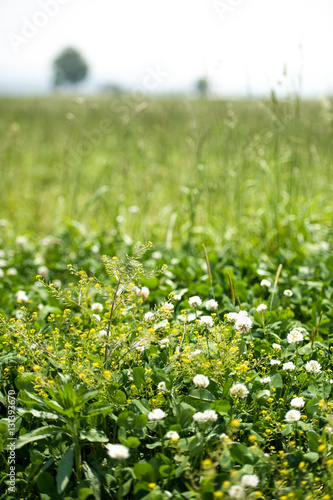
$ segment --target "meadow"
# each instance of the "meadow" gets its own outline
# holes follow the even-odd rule
[[[330,500],[333,496],[333,365],[332,147],[333,101],[302,101],[295,97],[279,102],[273,93],[271,99],[246,101],[154,99],[120,94],[114,97],[69,97],[0,99],[0,472],[0,500],[104,500],[115,499],[133,500],[202,499]]]

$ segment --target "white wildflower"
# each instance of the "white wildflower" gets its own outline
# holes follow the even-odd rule
[[[96,314],[94,314],[92,315],[95,320],[99,322],[101,321],[101,319],[100,315]]]
[[[5,274],[3,270],[0,268],[0,278],[4,277],[4,273]]]
[[[226,318],[228,323],[235,323],[235,322],[238,318],[238,313],[234,312],[232,312],[227,314],[226,313]]]
[[[262,312],[267,309],[267,305],[263,304],[259,304],[257,308],[256,307],[257,312],[261,313]]]
[[[192,296],[194,297],[190,297],[188,300],[190,306],[196,308],[201,306],[202,302],[202,301],[199,296]]]
[[[213,299],[211,299],[206,302],[206,306],[205,306],[208,311],[216,311],[218,308],[218,303]]]
[[[208,387],[209,383],[209,378],[201,374],[197,374],[193,379],[193,383],[198,387],[200,388],[204,388]]]
[[[285,292],[283,292],[285,296],[290,297],[294,294],[293,293],[291,290],[287,289],[285,290],[283,291]]]
[[[272,359],[271,361],[270,359],[270,363],[273,367],[273,365],[280,365],[281,363],[281,361],[279,360]]]
[[[260,283],[261,286],[264,286],[268,288],[271,286],[271,282],[269,280],[265,279],[263,279]]]
[[[166,385],[164,381],[163,381],[159,383],[157,387],[158,390],[162,392],[166,392],[167,390]]]
[[[168,312],[170,313],[174,311],[174,305],[172,303],[166,302],[165,302],[162,307],[164,309]]]
[[[118,460],[123,460],[129,458],[129,452],[128,448],[120,444],[110,444],[106,445],[108,455],[112,458]]]
[[[302,397],[296,397],[291,400],[290,405],[294,408],[303,408],[305,404],[305,403]]]
[[[235,384],[230,388],[230,392],[233,396],[241,398],[245,398],[249,393],[249,392],[247,388],[244,384],[238,383],[236,384]]]
[[[28,241],[26,237],[24,236],[18,236],[15,241],[17,243],[15,244],[21,245],[25,245],[27,242]]]
[[[159,342],[161,349],[163,349],[169,346],[170,342],[171,341],[167,338],[163,338],[165,339],[161,339]]]
[[[6,275],[11,276],[18,275],[18,272],[16,268],[12,267],[11,267],[7,269],[6,274]]]
[[[101,303],[97,302],[92,304],[91,309],[93,311],[102,312],[103,310],[103,305]]]
[[[169,431],[165,436],[166,438],[171,440],[172,441],[178,441],[180,437],[178,433],[175,431]]]
[[[273,343],[272,346],[272,348],[277,350],[281,350],[281,345],[276,343]]]
[[[295,370],[296,367],[293,362],[287,362],[282,365],[283,369],[287,371],[291,371]]]
[[[234,327],[238,332],[245,333],[249,332],[252,326],[252,320],[247,316],[241,316],[239,315],[235,323]]]
[[[143,287],[139,290],[138,295],[144,297],[142,298],[147,299],[147,296],[148,298],[150,292],[148,287]]]
[[[107,336],[107,331],[105,329],[101,329],[98,334],[99,336],[99,337],[103,338],[103,337]]]
[[[144,317],[144,321],[149,322],[153,320],[154,316],[154,314],[153,313],[149,311],[150,312],[145,313]]]
[[[1,258],[0,261],[0,268],[5,267],[7,265],[7,261]]]
[[[37,274],[43,276],[41,277],[46,277],[48,275],[49,271],[49,269],[44,265],[40,266],[39,266],[37,270]]]
[[[164,411],[158,408],[148,413],[148,419],[151,421],[160,421],[164,419],[167,415]]]
[[[241,486],[245,487],[243,488],[249,487],[253,488],[257,487],[260,481],[259,480],[258,476],[254,474],[246,474],[242,476],[241,481]]]
[[[214,326],[214,322],[212,317],[210,316],[201,316],[200,320],[199,321],[199,325],[207,328],[212,327]]]
[[[307,362],[305,367],[307,372],[312,373],[317,373],[321,372],[321,367],[320,363],[314,360],[311,360]]]
[[[271,382],[271,378],[272,377],[268,376],[260,379],[258,380],[263,384],[269,383]]]
[[[199,423],[206,423],[210,421],[216,421],[218,417],[217,413],[213,410],[206,410],[202,413],[203,412],[198,412],[193,415],[193,420]]]
[[[298,342],[302,342],[304,338],[303,335],[299,329],[294,329],[287,335],[287,339],[288,343],[293,344]]]
[[[245,495],[245,491],[243,487],[239,485],[234,485],[229,489],[228,493],[230,497],[234,499],[239,500],[243,499]]]
[[[291,410],[287,412],[285,416],[285,420],[289,423],[293,423],[299,421],[301,418],[301,413],[297,410]]]
[[[20,290],[16,293],[17,301],[18,302],[28,302],[29,300],[29,298],[25,292],[26,291]]]

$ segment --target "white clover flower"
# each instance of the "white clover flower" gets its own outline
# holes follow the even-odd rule
[[[139,212],[140,208],[138,206],[134,205],[133,205],[131,206],[130,206],[128,210],[129,210],[129,213],[133,213],[134,214]],[[156,253],[158,253],[157,251]]]
[[[290,405],[294,408],[303,408],[305,404],[305,403],[302,397],[296,397],[291,400]]]
[[[272,377],[269,376],[259,379],[260,382],[264,384],[266,383],[270,383],[271,382],[271,378]]]
[[[202,301],[199,296],[192,296],[194,297],[190,297],[188,300],[190,306],[196,308],[201,306],[202,302]]]
[[[261,286],[264,286],[268,288],[271,286],[271,282],[269,280],[265,279],[263,279],[260,283]]]
[[[6,257],[4,256],[6,255],[4,250],[2,249],[0,249],[0,257],[1,259]]]
[[[214,326],[214,322],[212,317],[210,316],[201,316],[200,320],[199,321],[199,325],[205,327],[205,328],[209,328]]]
[[[4,277],[4,273],[5,274],[3,270],[0,268],[0,278]]]
[[[164,381],[163,381],[159,383],[157,387],[158,390],[162,392],[167,392],[167,390],[166,385]]]
[[[174,311],[174,304],[167,302],[165,302],[162,307],[162,308],[171,313],[172,312]]]
[[[287,362],[282,365],[283,369],[287,371],[291,371],[295,370],[296,367],[293,362]]]
[[[6,275],[11,276],[11,275],[13,276],[18,274],[18,272],[16,268],[12,267],[11,267],[7,269],[6,274]]]
[[[39,266],[37,270],[37,274],[43,276],[41,277],[46,277],[48,275],[49,271],[49,269],[44,265],[40,266]]]
[[[27,242],[28,241],[26,237],[24,236],[18,236],[15,241],[17,243],[15,244],[21,245],[25,245]]]
[[[194,357],[202,353],[202,350],[198,349],[189,354],[190,357]]]
[[[239,485],[234,485],[229,489],[228,493],[230,497],[234,499],[239,500],[243,499],[245,495],[245,491],[243,487]]]
[[[108,455],[112,458],[118,460],[123,460],[129,458],[129,452],[128,448],[120,444],[110,444],[106,445]]]
[[[103,305],[101,303],[97,302],[91,305],[91,310],[93,311],[102,312],[103,310]]]
[[[283,292],[285,296],[290,297],[294,294],[293,293],[291,290],[287,289],[285,290],[283,291],[285,292]]]
[[[0,268],[5,267],[7,265],[7,261],[1,258],[0,261]]]
[[[178,441],[180,437],[178,433],[175,431],[169,431],[165,436],[166,438],[171,440],[172,441]]]
[[[55,279],[54,281],[53,279],[53,285],[57,288],[61,288],[62,283],[61,282],[59,279]]]
[[[276,343],[273,343],[272,346],[272,348],[277,350],[281,350],[281,345]]]
[[[169,326],[169,323],[167,319],[165,319],[154,325],[154,330],[157,330],[161,328],[165,328]]]
[[[238,317],[233,328],[239,332],[244,333],[248,333],[252,326],[252,320],[247,316],[242,316],[238,315]]]
[[[163,256],[161,252],[159,251],[154,251],[152,254],[152,258],[156,259],[154,260],[159,260],[163,258]]]
[[[20,290],[16,293],[17,301],[18,302],[28,302],[29,300],[29,298],[25,292],[26,291]]]
[[[167,338],[163,338],[165,339],[161,339],[159,342],[161,349],[163,349],[169,346],[170,342],[171,341]]]
[[[216,311],[218,308],[218,303],[213,299],[211,299],[206,302],[206,306],[205,306],[208,311]]]
[[[103,337],[107,336],[107,330],[103,329],[101,329],[98,334],[99,336],[99,337],[103,338]]]
[[[158,408],[148,413],[148,419],[151,421],[160,421],[164,419],[167,415],[164,411]]]
[[[36,343],[32,343],[30,347],[31,350],[35,350],[37,348],[37,344]]]
[[[281,363],[281,361],[279,360],[272,359],[271,361],[270,359],[270,363],[273,367],[273,365],[280,365]]]
[[[238,313],[238,317],[247,317],[248,315],[247,311],[243,310],[242,310]]]
[[[287,412],[285,416],[285,420],[289,423],[293,423],[299,421],[301,418],[301,413],[297,410],[291,410]]]
[[[144,321],[149,322],[153,320],[154,316],[154,314],[153,313],[149,311],[150,312],[145,313],[144,317]]]
[[[208,377],[201,374],[197,374],[193,379],[193,382],[196,386],[200,388],[207,388],[210,382]]]
[[[198,412],[193,415],[193,420],[199,423],[206,423],[210,421],[216,421],[218,417],[217,413],[213,410],[206,410],[202,413],[203,412]]]
[[[138,295],[144,297],[142,298],[147,299],[147,296],[148,298],[150,292],[148,287],[141,287],[143,288],[139,289]]]
[[[92,314],[93,317],[96,321],[100,322],[101,320],[101,319],[100,315],[96,314]]]
[[[257,308],[256,307],[257,312],[261,313],[262,312],[267,309],[267,305],[263,304],[259,304]]]
[[[24,315],[24,311],[20,310],[16,311],[15,315],[17,319],[23,319]]]
[[[222,433],[219,437],[221,441],[226,441],[230,440],[229,436],[225,433]]]
[[[298,342],[302,342],[304,338],[302,333],[298,330],[300,329],[294,329],[287,335],[287,339],[288,343],[293,344]]]
[[[330,379],[329,382],[331,384],[333,384],[333,379]]]
[[[236,384],[235,384],[230,388],[230,392],[233,396],[241,398],[245,398],[249,393],[249,392],[247,388],[244,384],[238,383]]]
[[[311,360],[307,362],[305,368],[309,373],[317,373],[321,372],[321,367],[320,363],[314,360]]]
[[[228,323],[233,323],[231,324],[235,323],[235,322],[238,318],[238,313],[232,312],[227,314],[226,313],[226,318]]]
[[[253,488],[257,487],[260,481],[257,475],[253,474],[246,474],[242,476],[241,481],[241,486],[245,487],[244,488],[248,487]]]

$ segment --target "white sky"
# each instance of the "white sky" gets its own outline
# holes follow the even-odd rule
[[[208,76],[214,90],[221,95],[244,94],[266,94],[273,88],[282,92],[301,90],[303,95],[316,95],[333,94],[333,65],[331,61],[333,50],[333,0],[32,0],[0,0],[0,90],[11,89],[43,90],[49,88],[52,76],[52,61],[64,47],[73,46],[80,51],[90,65],[89,86],[96,87],[108,83],[119,83],[129,90],[139,86],[154,86],[154,92],[185,90],[193,88],[195,80],[202,76]],[[147,75],[157,66],[166,75],[155,81]],[[26,30],[29,23],[34,32],[29,34]],[[287,74],[283,77],[283,69],[286,64]],[[223,16],[224,5],[227,10]]]

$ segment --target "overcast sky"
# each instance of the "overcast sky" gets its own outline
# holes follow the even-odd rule
[[[129,90],[139,86],[155,92],[165,92],[192,89],[196,78],[207,76],[214,91],[221,95],[267,94],[273,88],[282,92],[301,91],[303,96],[321,96],[333,93],[333,67],[331,57],[333,50],[333,0],[29,0],[0,0],[0,89],[36,91],[49,88],[52,80],[52,61],[66,46],[73,46],[83,54],[90,67],[89,82],[90,88],[116,82]]]

